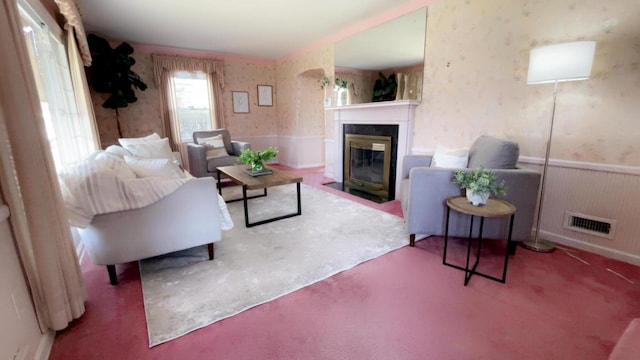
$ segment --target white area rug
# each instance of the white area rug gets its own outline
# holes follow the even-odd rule
[[[223,232],[223,240],[215,244],[215,260],[209,261],[205,246],[141,261],[140,267],[150,347],[163,343],[319,281],[408,244],[402,218],[380,211],[302,184],[302,215],[245,229],[242,202],[229,203],[228,208],[236,226],[231,230]],[[295,185],[286,185],[268,189],[268,196],[249,200],[250,220],[254,221],[296,211]],[[232,191],[239,195],[238,187],[222,189],[226,199]]]

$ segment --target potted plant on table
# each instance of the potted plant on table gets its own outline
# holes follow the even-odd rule
[[[457,170],[454,175],[453,182],[458,185],[461,189],[466,189],[466,196],[469,202],[476,206],[482,205],[486,204],[490,195],[506,195],[506,190],[504,181],[498,181],[496,174],[492,171],[483,167],[472,170]]]
[[[264,171],[264,162],[274,159],[278,154],[278,150],[273,148],[274,147],[270,147],[264,150],[256,151],[255,152],[250,149],[243,149],[238,159],[242,163],[247,165],[251,165],[251,171],[254,173],[258,173]]]

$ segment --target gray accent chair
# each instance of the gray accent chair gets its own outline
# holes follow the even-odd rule
[[[189,172],[196,177],[205,177],[212,176],[217,179],[216,167],[238,165],[238,157],[242,149],[251,149],[250,144],[247,142],[232,140],[228,129],[219,129],[207,131],[195,131],[193,134],[193,143],[187,144],[187,149],[189,165]],[[198,143],[198,139],[212,137],[220,134],[222,134],[223,141],[227,152],[230,155],[217,158],[206,159],[206,147]]]
[[[446,198],[464,195],[464,191],[452,182],[455,169],[431,167],[432,155],[409,155],[404,157],[402,175],[400,197],[407,231],[409,235],[410,246],[414,246],[417,234],[429,236],[434,235],[444,236],[445,232],[446,218]],[[537,203],[541,175],[539,172],[524,168],[518,168],[516,164],[519,154],[519,144],[487,136],[481,136],[474,143],[469,152],[469,160],[467,168],[474,169],[480,166],[494,170],[499,180],[505,180],[507,196],[491,196],[511,202],[516,208],[512,237],[514,241],[530,241]],[[483,239],[507,239],[508,235],[509,217],[501,218],[486,218],[484,224]],[[451,211],[450,215],[449,236],[466,238],[469,234],[470,216]],[[474,217],[474,236],[478,236],[480,218]],[[515,246],[510,249],[510,253],[515,253]]]

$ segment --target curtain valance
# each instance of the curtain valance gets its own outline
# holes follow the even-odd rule
[[[156,85],[160,85],[162,77],[162,72],[166,70],[171,71],[202,71],[210,74],[214,74],[217,79],[223,88],[224,80],[224,65],[223,61],[205,58],[201,58],[187,57],[175,55],[167,55],[154,53],[152,56],[154,67],[154,80]]]
[[[76,4],[74,0],[54,0],[63,16],[64,16],[67,23],[65,27],[69,31],[74,30],[79,51],[85,67],[91,66],[92,60],[85,30],[81,20],[81,17],[78,5]]]

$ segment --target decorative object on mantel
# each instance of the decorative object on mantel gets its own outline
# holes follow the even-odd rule
[[[348,96],[347,85],[348,85],[347,81],[336,77],[333,92],[335,100],[335,106],[341,106],[348,105]]]
[[[397,87],[398,86],[395,73],[392,73],[388,78],[383,75],[380,71],[374,86],[372,102],[388,101],[392,101],[396,99],[396,95]]]
[[[93,61],[91,66],[88,70],[88,82],[97,93],[108,93],[110,94],[101,107],[115,109],[118,134],[119,139],[123,137],[120,125],[119,118],[118,108],[122,108],[127,107],[129,103],[133,103],[137,101],[134,91],[134,87],[142,91],[146,90],[147,86],[142,80],[131,68],[135,63],[135,59],[130,56],[134,51],[133,47],[125,41],[114,49],[109,45],[108,41],[94,34],[90,34],[87,38]]]
[[[250,149],[246,149],[242,150],[238,160],[244,164],[251,165],[251,173],[255,175],[265,175],[271,173],[270,171],[265,171],[264,166],[264,162],[268,161],[275,158],[278,154],[278,150],[273,148],[274,147],[270,147],[264,150],[256,151],[255,152]]]
[[[541,252],[550,252],[555,249],[551,244],[539,238],[540,223],[545,191],[546,177],[550,155],[550,151],[555,115],[558,82],[582,80],[586,80],[590,77],[595,51],[596,41],[578,41],[538,47],[531,50],[528,71],[527,84],[537,84],[554,83],[552,112],[544,164],[543,166],[539,200],[533,240],[521,242],[522,246],[530,250]]]
[[[483,167],[472,170],[463,169],[455,171],[454,176],[453,183],[457,184],[461,189],[466,189],[467,200],[475,206],[485,205],[490,195],[506,195],[506,191],[504,181],[498,181],[496,174],[492,171]]]
[[[320,83],[320,87],[324,92],[324,107],[331,107],[331,97],[327,97],[327,87],[331,82],[329,78],[325,75],[320,79],[318,81],[319,85]]]

